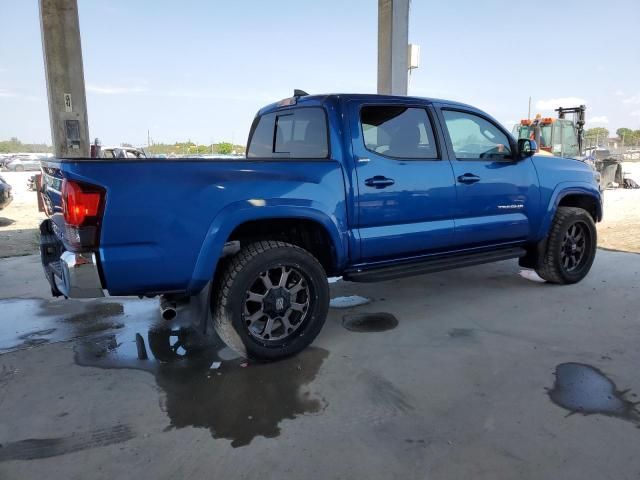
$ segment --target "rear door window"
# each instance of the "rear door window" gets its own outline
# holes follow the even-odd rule
[[[421,108],[392,105],[384,106],[364,106],[361,110],[360,116],[365,147],[370,151],[393,158],[406,159],[438,159],[438,153],[430,120],[425,109]]]
[[[320,159],[327,158],[329,154],[326,117],[323,109],[312,107],[295,109],[263,115],[258,121],[251,138],[247,154],[247,158],[281,158],[304,159]]]

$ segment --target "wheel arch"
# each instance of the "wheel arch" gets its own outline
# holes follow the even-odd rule
[[[602,217],[601,207],[599,201],[591,195],[583,193],[568,193],[562,196],[559,200],[556,208],[565,206],[568,207],[576,207],[581,208],[587,211],[595,222],[599,222]]]
[[[338,272],[346,265],[348,243],[346,232],[342,231],[336,219],[326,212],[321,204],[304,205],[278,204],[278,198],[274,201],[246,202],[237,202],[226,207],[215,217],[204,239],[188,289],[190,294],[195,294],[213,278],[225,243],[232,240],[246,241],[250,239],[255,240],[266,234],[268,239],[277,239],[307,247],[309,244],[299,238],[292,238],[280,235],[284,227],[295,227],[297,231],[304,232],[303,237],[315,233],[319,244],[329,246],[330,256],[323,252],[319,259],[328,274]],[[250,234],[257,230],[257,235]]]
[[[550,228],[558,207],[563,206],[577,207],[582,208],[589,212],[593,219],[596,223],[602,220],[602,201],[601,194],[597,186],[587,183],[563,183],[558,185],[551,195],[547,208],[538,236],[538,240],[545,238]]]

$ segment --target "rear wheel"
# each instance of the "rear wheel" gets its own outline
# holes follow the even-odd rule
[[[327,316],[329,300],[329,290],[326,275],[322,266],[308,251],[294,245],[278,241],[262,241],[247,245],[228,263],[214,299],[212,310],[215,330],[227,345],[240,353],[253,358],[272,360],[296,354],[310,344],[320,332]]]
[[[586,210],[574,207],[559,207],[551,227],[541,267],[536,270],[539,276],[551,283],[564,284],[571,284],[579,282],[587,275],[594,261],[597,247],[597,233],[594,221]]]

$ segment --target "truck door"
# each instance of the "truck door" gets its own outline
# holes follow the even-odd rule
[[[351,135],[357,182],[357,192],[355,198],[355,221],[360,244],[360,258],[363,262],[405,257],[438,251],[451,245],[454,233],[455,185],[452,169],[449,160],[443,159],[440,146],[443,141],[442,134],[433,126],[434,114],[426,104],[410,105],[400,100],[371,104],[354,101],[349,103]]]
[[[455,245],[462,248],[523,241],[532,234],[530,218],[535,218],[539,203],[538,179],[531,158],[518,159],[514,141],[507,132],[492,119],[478,111],[455,107],[440,106],[439,116],[446,138],[448,151],[456,181],[457,199],[458,205],[455,217]]]

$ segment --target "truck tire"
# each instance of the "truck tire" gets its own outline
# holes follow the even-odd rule
[[[546,249],[540,263],[541,265],[536,271],[540,277],[551,283],[560,284],[574,284],[583,279],[589,271],[595,258],[597,243],[597,233],[595,224],[589,213],[584,209],[573,207],[558,207],[547,240]]]
[[[296,354],[309,345],[319,333],[327,316],[329,304],[329,288],[325,271],[316,258],[300,247],[280,241],[259,241],[246,246],[228,262],[213,297],[212,312],[214,327],[221,339],[231,348],[247,357],[263,360],[274,360]]]

